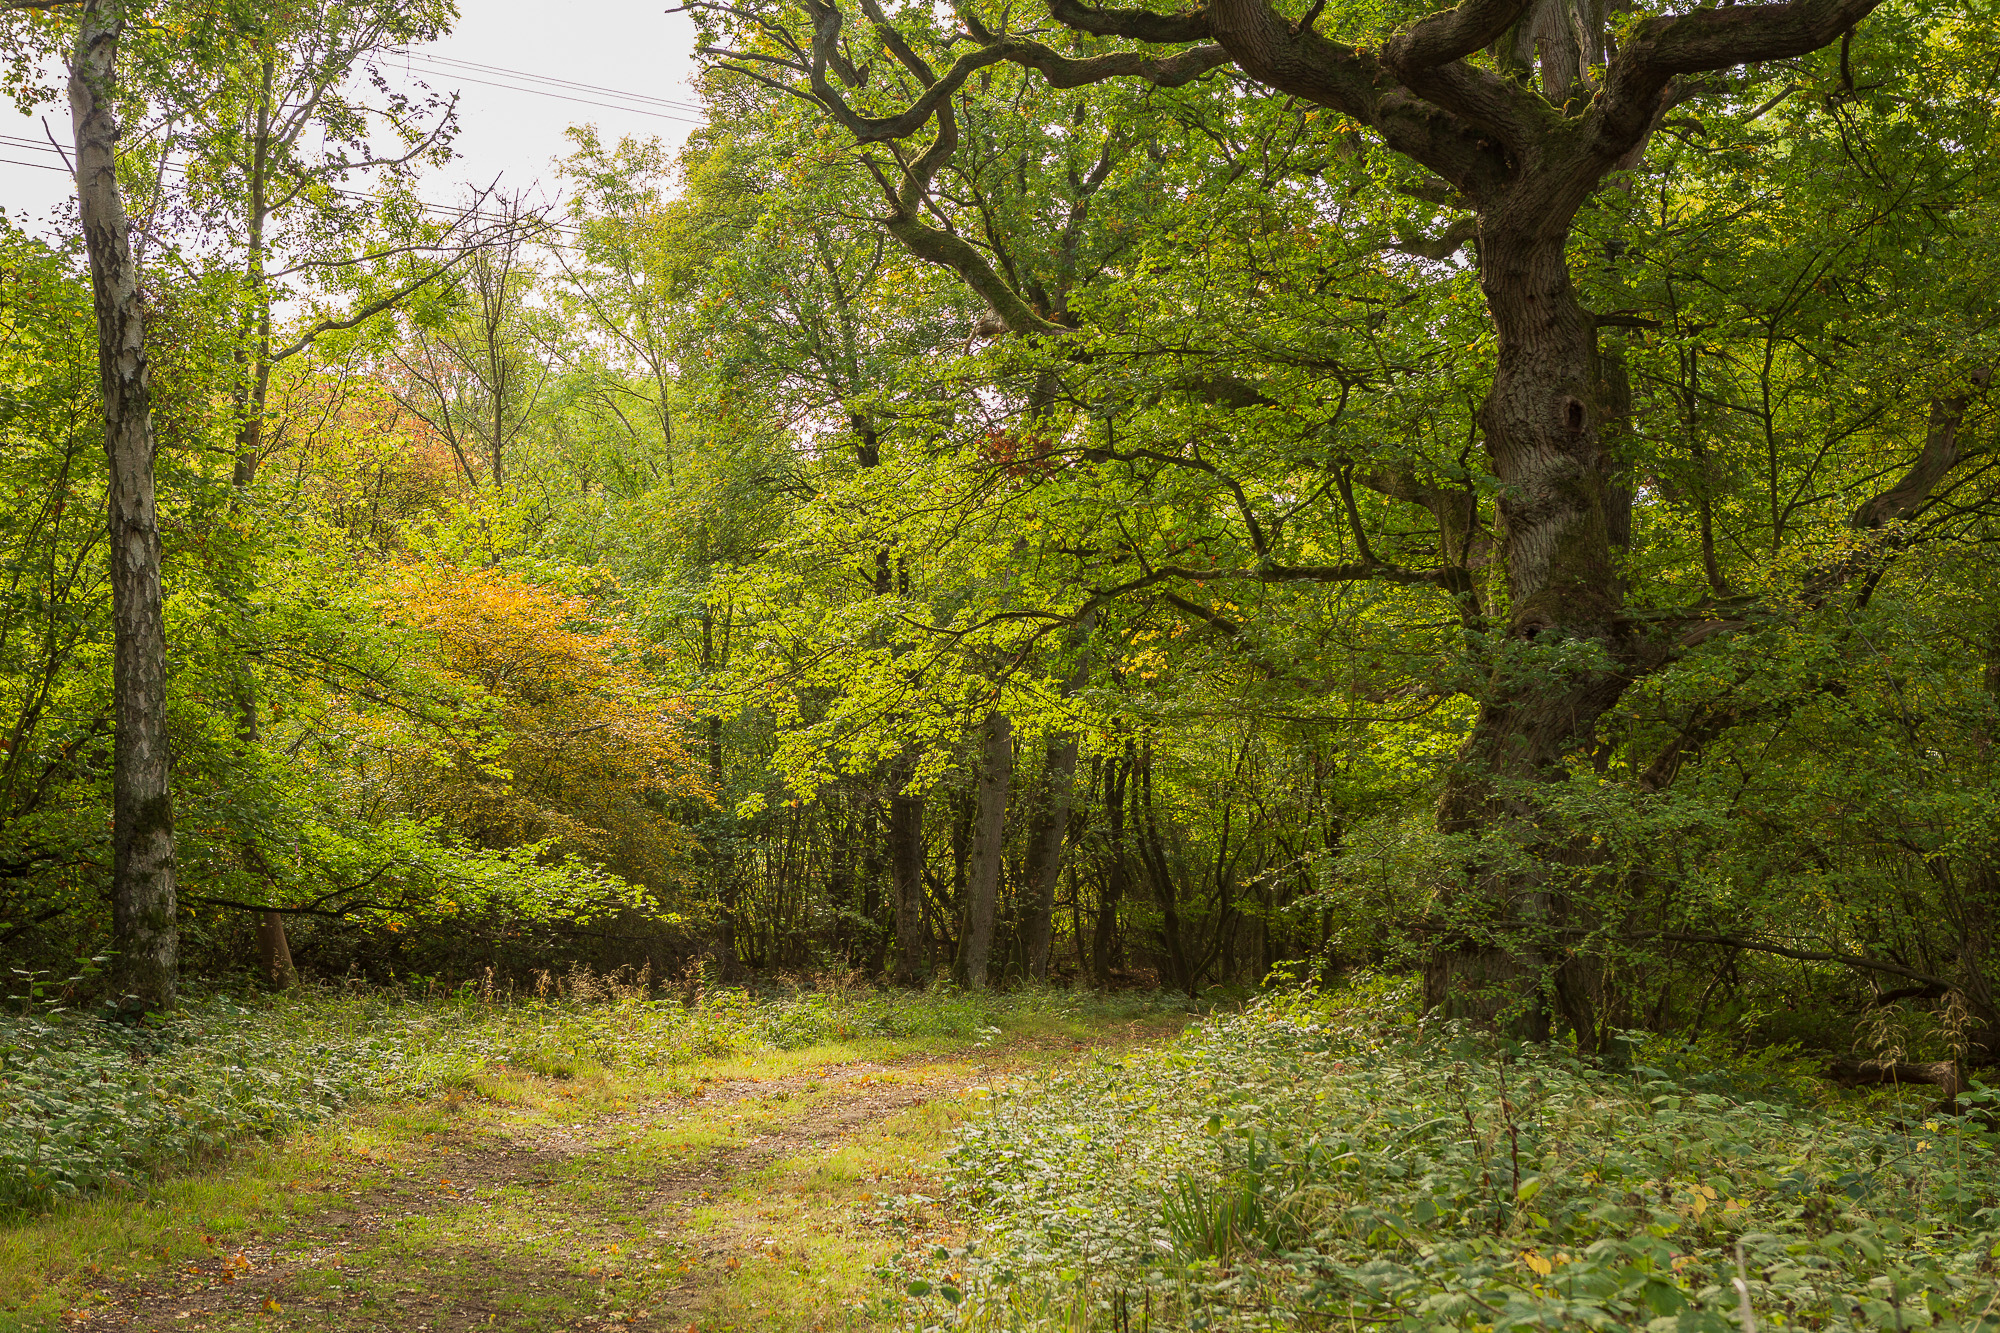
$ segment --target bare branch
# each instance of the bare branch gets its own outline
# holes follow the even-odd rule
[[[1384,61],[1406,78],[1413,72],[1442,66],[1484,49],[1505,33],[1528,10],[1530,0],[1465,0],[1455,8],[1428,16],[1383,44]]]
[[[1099,36],[1122,37],[1154,43],[1175,43],[1204,41],[1214,37],[1210,12],[1205,9],[1174,15],[1163,15],[1151,11],[1100,7],[1083,3],[1079,0],[1049,0],[1048,8],[1052,16],[1066,27]]]
[[[1898,976],[1925,984],[1950,988],[1952,983],[1942,978],[1895,963],[1863,956],[1816,950],[1805,950],[1727,935],[1676,933],[1663,933],[1652,938],[1667,942],[1709,944],[1774,955],[1798,960],[1837,963],[1847,967]]]
[[[305,350],[324,334],[353,328],[398,304],[408,297],[439,279],[474,252],[475,247],[467,247],[451,259],[387,295],[365,304],[345,318],[320,320],[310,326],[293,342],[269,355],[270,364],[276,365]]]
[[[1827,45],[1868,15],[1881,0],[1793,0],[1789,3],[1702,8],[1681,16],[1646,19],[1624,43],[1607,72],[1603,89],[1588,116],[1603,150],[1616,158],[1643,140],[1655,120],[1662,95],[1673,77],[1801,56]]]
[[[1440,236],[1433,238],[1415,236],[1405,237],[1385,248],[1402,253],[1435,261],[1445,261],[1477,237],[1479,228],[1477,218],[1465,217],[1453,221]]]
[[[1971,398],[1967,392],[1932,400],[1925,442],[1915,462],[1894,486],[1863,503],[1850,519],[1850,527],[1861,530],[1874,530],[1918,513],[1942,478],[1964,457],[1959,434]],[[1978,369],[1971,378],[1975,390],[1984,390],[1992,379],[1992,367]]]

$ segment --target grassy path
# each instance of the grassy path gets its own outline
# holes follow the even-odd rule
[[[95,1201],[6,1232],[0,1247],[0,1328],[230,1331],[281,1328],[427,1333],[464,1330],[852,1330],[894,1326],[880,1270],[904,1254],[955,1238],[935,1174],[952,1125],[977,1111],[990,1087],[1063,1061],[1166,1037],[1185,1020],[1165,1016],[1141,1022],[1047,1020],[1003,1034],[990,1046],[950,1050],[908,1041],[858,1041],[650,1072],[613,1070],[566,1078],[502,1068],[437,1101],[370,1111],[219,1170],[162,1184],[148,1200]]]

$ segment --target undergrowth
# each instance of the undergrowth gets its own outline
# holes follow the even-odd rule
[[[725,989],[653,999],[645,988],[578,974],[544,987],[544,995],[511,1000],[469,987],[443,999],[377,991],[308,990],[245,1000],[216,995],[135,1027],[48,1008],[0,1018],[0,1220],[42,1212],[60,1200],[125,1187],[200,1162],[236,1142],[275,1135],[320,1121],[366,1099],[419,1096],[469,1084],[481,1072],[509,1065],[544,1077],[567,1078],[592,1069],[671,1067],[711,1057],[869,1037],[979,1041],[999,1031],[998,1024],[1074,1011],[1090,1001],[1064,992],[1035,988],[1008,994],[882,993],[839,987],[766,996]]]
[[[1919,1094],[1835,1098],[1796,1061],[1640,1043],[1628,1068],[1614,1071],[1417,1022],[1411,997],[1396,983],[1373,981],[1336,996],[1283,995],[1204,1023],[1164,1050],[1055,1076],[1003,1099],[992,1117],[968,1125],[952,1155],[955,1196],[981,1223],[968,1250],[939,1253],[928,1270],[888,1274],[904,1289],[903,1326],[991,1330],[1594,1328],[1690,1331],[1787,1328],[2000,1329],[2000,1137],[1992,1133],[1993,1094],[1975,1090],[1956,1117],[1937,1114]]]

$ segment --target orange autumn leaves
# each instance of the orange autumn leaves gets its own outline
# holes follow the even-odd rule
[[[423,638],[435,655],[434,669],[459,698],[453,726],[433,733],[422,762],[405,766],[405,781],[416,804],[460,836],[493,848],[553,840],[555,849],[601,861],[628,880],[664,888],[685,843],[676,812],[708,798],[686,740],[692,710],[649,670],[645,647],[596,611],[585,598],[554,592],[500,571],[430,566],[402,569],[384,585],[383,615]]]

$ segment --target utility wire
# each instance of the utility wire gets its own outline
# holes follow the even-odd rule
[[[491,65],[430,54],[406,48],[395,48],[391,53],[435,68],[441,76],[498,89],[519,92],[656,119],[699,125],[708,123],[699,105]],[[0,144],[60,157],[60,153],[49,144],[0,134]],[[68,170],[67,164],[0,159],[5,164],[52,170]],[[467,210],[425,203],[419,205],[425,212],[461,218]],[[557,88],[623,99],[617,103],[572,95]],[[366,199],[374,197],[330,186],[333,192],[349,198]],[[506,77],[502,79],[474,78],[460,70],[472,70]],[[552,229],[571,235],[581,234],[577,228],[550,223]],[[653,110],[640,103],[669,110]],[[505,79],[524,80],[529,82],[510,82]],[[692,116],[675,112],[696,112]],[[530,86],[536,83],[551,87]]]
[[[635,115],[690,124],[707,124],[697,105],[515,70],[441,57],[403,48],[398,50],[405,60],[435,67],[428,72],[440,78],[546,97],[578,104],[623,111]],[[615,102],[577,96],[575,92],[586,92],[622,100]],[[461,70],[473,70],[506,78],[477,78]],[[547,84],[552,87],[535,87],[534,83]],[[508,81],[527,79],[528,83]]]
[[[671,114],[618,103],[587,99],[564,93],[529,86],[476,78],[453,72],[445,71],[455,81],[532,94],[576,104],[618,110],[633,115],[697,125],[707,124],[704,117]]]
[[[503,221],[505,216],[491,212],[417,200],[415,206],[422,211],[439,217],[459,219],[469,217],[479,221]],[[46,143],[12,136],[0,135],[0,145],[11,150],[27,150],[58,158],[62,156],[58,149]],[[328,185],[327,190],[342,197],[365,202],[381,202],[380,196]],[[0,159],[7,164],[63,171],[69,170],[66,164]],[[581,236],[581,229],[571,224],[544,222],[544,228],[569,236]],[[167,170],[179,174],[185,174],[185,168],[170,163]]]
[[[473,70],[481,73],[552,85],[576,91],[619,98],[629,102],[648,103],[678,111],[701,113],[705,110],[699,103],[640,94],[502,67],[467,61],[408,48],[398,48],[395,52],[405,57],[437,66]]]
[[[698,105],[490,65],[434,55],[403,48],[393,53],[437,68],[439,73],[462,81],[503,90],[522,92],[587,106],[624,111],[634,115],[696,125],[708,123]],[[49,144],[0,134],[0,145],[60,156]],[[459,72],[460,68],[553,86],[545,88],[493,79],[477,78]],[[50,170],[68,170],[67,165],[0,158],[0,163]],[[555,87],[625,99],[621,102],[609,102],[558,92]],[[425,210],[459,217],[464,212],[441,205],[423,204]],[[353,198],[371,197],[336,188],[334,192]],[[557,230],[575,234],[575,229],[557,226]],[[652,110],[636,102],[671,110]],[[674,112],[696,112],[692,116]]]

